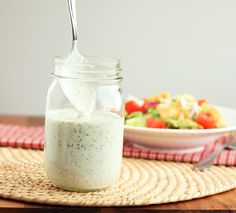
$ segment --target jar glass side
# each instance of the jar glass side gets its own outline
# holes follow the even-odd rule
[[[90,191],[99,190],[108,187],[114,183],[119,177],[122,159],[123,137],[124,122],[122,97],[120,89],[120,80],[116,79],[101,79],[95,81],[90,79],[90,81],[82,79],[67,78],[55,76],[49,89],[47,96],[45,130],[46,128],[45,145],[45,166],[47,175],[53,184],[63,189],[74,191]],[[89,118],[83,115],[79,112],[77,107],[68,100],[68,93],[66,96],[63,86],[63,81],[68,85],[73,84],[77,85],[88,85],[93,88],[95,100]],[[79,110],[89,105],[85,103],[83,97],[80,93],[78,100]],[[84,89],[83,86],[77,88]],[[84,98],[86,98],[86,88]]]

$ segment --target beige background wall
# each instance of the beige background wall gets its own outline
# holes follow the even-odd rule
[[[208,97],[212,103],[236,107],[236,51],[236,0],[78,0],[80,51],[85,54],[116,57],[122,59],[123,73],[125,80],[123,84],[125,94],[131,93],[138,96],[146,96],[162,90],[167,90],[173,93],[182,92],[188,92],[200,97]],[[66,53],[70,50],[71,42],[70,25],[66,0],[0,0],[0,113],[15,114],[43,114],[44,110],[46,91],[51,79],[50,74],[53,70],[53,64],[54,56]]]

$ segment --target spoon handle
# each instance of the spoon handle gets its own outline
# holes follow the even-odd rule
[[[227,148],[230,150],[236,150],[236,144],[230,144],[232,145],[227,145]]]
[[[224,144],[220,145],[219,147],[217,147],[215,151],[211,153],[206,157],[202,160],[195,164],[194,163],[194,168],[196,168],[202,170],[206,169],[213,165],[214,161],[219,154],[223,151],[226,146]]]
[[[78,40],[77,35],[77,26],[76,11],[76,0],[68,0],[68,5],[69,9],[70,17],[72,28],[72,33],[73,41],[77,41]]]

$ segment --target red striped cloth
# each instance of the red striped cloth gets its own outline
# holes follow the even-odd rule
[[[44,126],[33,127],[29,127],[16,125],[12,125],[0,124],[0,146],[7,146],[27,148],[36,149],[43,149],[44,145],[43,143],[44,139]],[[140,148],[133,147],[133,145],[129,143],[124,143],[123,155],[126,157],[140,158],[149,159],[162,160],[171,161],[186,162],[193,163],[199,161],[211,152],[215,150],[217,146],[219,146],[222,141],[222,139],[210,145],[205,147],[203,151],[194,153],[186,154],[162,153],[155,150],[150,150],[146,149],[144,150]],[[236,166],[236,151],[230,150],[224,150],[217,158],[215,161],[215,164],[220,165],[232,165]]]
[[[43,149],[44,145],[43,146],[44,134],[44,127],[41,126],[37,127],[29,127],[16,125],[12,125],[0,124],[0,145],[3,146],[21,147],[23,148],[42,149]]]
[[[223,141],[224,140],[223,138],[210,145],[206,146],[205,146],[204,150],[200,152],[190,153],[184,154],[186,153],[177,153],[179,154],[171,153],[161,153],[155,150],[151,150],[139,148],[134,147],[132,144],[126,143],[125,144],[123,152],[123,156],[128,157],[138,158],[151,159],[168,161],[183,162],[193,163],[197,162],[202,159],[210,153],[214,151]],[[236,151],[234,150],[225,150],[221,152],[221,153],[215,160],[214,164],[219,165],[221,165],[236,166]]]

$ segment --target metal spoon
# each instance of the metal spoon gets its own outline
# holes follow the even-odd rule
[[[214,164],[214,161],[219,154],[225,149],[236,150],[236,147],[235,136],[233,136],[232,134],[228,136],[226,142],[222,143],[219,147],[215,148],[217,149],[211,153],[202,160],[197,163],[193,165],[195,169],[198,169],[203,170],[208,168]]]
[[[76,0],[68,0],[68,5],[70,16],[71,23],[72,29],[72,54],[76,54],[79,59],[80,57],[82,61],[86,59],[79,53],[78,46],[78,36],[77,25],[76,8]]]

